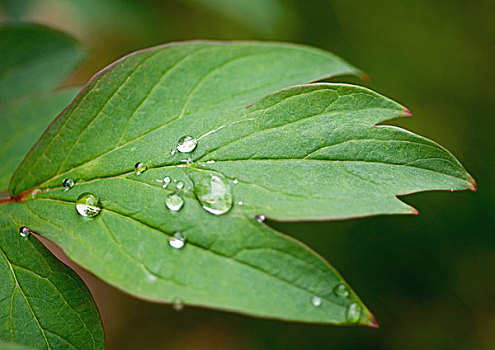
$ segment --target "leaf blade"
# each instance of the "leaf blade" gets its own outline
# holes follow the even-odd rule
[[[80,45],[71,37],[66,34],[38,24],[1,24],[0,29],[0,84],[0,106],[9,102],[32,94],[51,90],[63,81],[83,59],[84,53]]]
[[[28,238],[20,238],[18,231],[20,226],[7,218],[8,214],[2,208],[1,213],[0,258],[2,287],[1,292],[1,314],[6,317],[0,327],[0,339],[11,342],[39,348],[51,348],[62,347],[66,348],[95,349],[103,348],[103,330],[98,313],[89,292],[83,283],[75,273],[52,256],[50,252],[32,237]]]

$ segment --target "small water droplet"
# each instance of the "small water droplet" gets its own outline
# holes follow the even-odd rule
[[[240,206],[242,206],[244,204],[243,201],[239,201],[238,204]]]
[[[163,184],[162,186],[164,189],[167,188],[167,187],[170,183],[171,182],[171,178],[169,176],[165,176],[163,179]]]
[[[151,282],[156,282],[157,280],[157,276],[153,274],[151,274],[151,273],[147,275],[147,280]]]
[[[187,153],[191,152],[196,148],[197,144],[197,139],[193,137],[189,136],[184,136],[179,139],[179,140],[177,144],[177,151],[178,151],[182,153]]]
[[[240,182],[236,179],[234,179],[233,182],[233,184],[237,184]]]
[[[168,209],[175,212],[180,210],[183,206],[184,205],[184,201],[182,197],[178,194],[176,193],[172,193],[167,196],[166,201],[166,205]]]
[[[24,226],[23,226],[19,229],[19,233],[21,237],[28,237],[31,233],[30,229],[28,227]]]
[[[38,188],[39,189],[35,189],[31,194],[31,197],[34,199],[38,194],[42,193],[42,190]]]
[[[67,191],[71,189],[75,184],[76,183],[72,180],[73,179],[67,178],[63,180],[62,185],[63,186],[65,191]]]
[[[101,211],[101,204],[97,195],[90,193],[86,192],[78,196],[76,203],[76,209],[79,214],[84,217],[96,217]]]
[[[333,290],[334,294],[339,297],[343,297],[344,298],[349,296],[349,291],[345,285],[341,283],[342,284],[338,284]]]
[[[172,248],[179,249],[183,248],[184,247],[186,238],[179,232],[175,232],[173,236],[171,237],[169,237],[169,244]]]
[[[136,163],[134,169],[135,167],[136,175],[140,175],[141,174],[147,170],[147,165],[141,162],[137,162],[139,163]]]
[[[181,190],[184,188],[184,182],[180,181],[178,181],[176,185],[176,189]]]
[[[321,298],[317,296],[313,296],[311,300],[312,305],[316,307],[319,307],[320,306],[322,302]]]
[[[175,148],[171,150],[171,154],[172,156],[176,153],[176,149]]]
[[[231,209],[233,204],[232,191],[227,179],[222,174],[208,174],[204,172],[196,173],[193,179],[194,185],[194,192],[197,198],[204,210],[215,215],[222,215],[226,213]]]
[[[173,309],[176,311],[182,311],[184,309],[184,305],[182,301],[178,298],[177,298],[173,300],[172,305]]]
[[[207,163],[205,164],[213,164],[217,161],[213,160],[209,160],[205,162]]]
[[[361,316],[361,314],[362,308],[356,303],[352,303],[347,310],[346,319],[349,323],[354,323],[358,322]]]
[[[262,214],[260,215],[256,215],[255,218],[257,221],[261,223],[265,221],[266,220],[266,216]]]

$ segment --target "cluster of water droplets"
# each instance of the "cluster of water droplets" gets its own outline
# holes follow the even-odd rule
[[[345,316],[348,323],[355,323],[359,321],[361,317],[362,311],[362,307],[356,302],[352,302],[347,309]],[[346,285],[339,283],[333,288],[332,293],[339,298],[346,299],[350,296],[350,292]],[[311,297],[311,304],[315,307],[320,307],[323,303],[323,299],[319,296],[315,295]]]

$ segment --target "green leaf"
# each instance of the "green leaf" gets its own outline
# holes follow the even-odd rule
[[[1,24],[0,29],[0,106],[11,100],[17,99],[33,93],[44,92],[52,89],[63,81],[83,59],[84,53],[80,45],[71,37],[66,34],[41,25],[33,24]]]
[[[9,218],[9,214],[0,209],[0,291],[0,340],[33,347],[39,349],[103,349],[103,331],[98,312],[85,285],[75,273],[59,261],[32,236],[21,237],[19,233],[20,223]]]
[[[431,141],[397,128],[373,126],[381,121],[410,113],[394,102],[365,88],[338,84],[311,84],[292,87],[264,96],[279,89],[340,74],[359,73],[356,69],[329,53],[298,45],[247,42],[233,43],[196,42],[164,46],[130,55],[95,76],[67,110],[59,116],[31,151],[13,177],[10,190],[13,197],[6,208],[10,214],[59,244],[72,259],[108,282],[135,295],[152,300],[170,302],[179,299],[187,304],[206,306],[280,319],[341,324],[355,323],[374,325],[373,316],[332,267],[310,249],[262,224],[261,215],[281,220],[333,219],[387,213],[411,213],[412,209],[398,200],[395,194],[432,189],[462,189],[472,186],[471,178],[451,154]],[[95,193],[101,198],[103,211],[93,219],[78,216],[74,203],[83,192]],[[199,142],[192,153],[171,152],[183,136],[193,136]],[[225,209],[228,198],[211,203],[222,192],[232,192],[234,206],[226,215],[213,215],[210,209]],[[166,208],[166,198],[176,192],[185,200],[181,211],[173,212]],[[169,240],[176,230],[187,237],[183,249],[171,248]],[[60,186],[65,178],[76,180],[76,186],[67,192]],[[149,169],[139,175],[133,170],[137,162],[144,162]],[[167,176],[174,180],[164,190],[162,179]],[[333,291],[344,287],[347,297]],[[186,184],[182,190],[175,189],[180,180]]]
[[[2,125],[2,129],[0,129],[0,189],[7,188],[9,180],[17,167],[26,154],[50,123],[70,102],[76,95],[81,87],[74,87],[43,95],[29,97],[9,104],[0,109],[0,121]]]

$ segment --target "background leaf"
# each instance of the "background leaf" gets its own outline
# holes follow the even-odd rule
[[[283,44],[239,43],[227,44],[200,42],[166,46],[132,55],[107,68],[94,78],[83,92],[51,126],[14,175],[10,191],[22,204],[9,205],[8,210],[32,228],[59,243],[70,257],[105,280],[133,294],[152,300],[210,306],[274,318],[329,323],[356,323],[374,325],[373,317],[336,272],[319,257],[303,245],[277,233],[256,220],[254,214],[265,214],[277,219],[304,219],[337,218],[385,213],[409,213],[413,210],[396,199],[394,194],[418,190],[472,188],[472,180],[452,155],[436,144],[400,129],[372,126],[377,122],[409,113],[403,107],[367,89],[347,85],[314,84],[286,89],[263,98],[265,94],[287,86],[358,71],[333,55],[307,47]],[[215,216],[203,210],[193,194],[193,187],[211,174],[225,176],[226,188],[232,188],[236,205],[227,215]],[[99,195],[105,210],[93,220],[78,216],[74,208],[75,199],[85,191]],[[193,153],[170,152],[185,134],[198,138],[198,145]],[[184,208],[176,213],[166,210],[166,196],[176,191],[185,199]],[[186,246],[180,251],[169,247],[169,237],[177,230],[187,237]],[[61,187],[63,178],[71,178],[77,182],[75,189],[64,191]],[[136,162],[145,162],[149,169],[139,176],[134,170]],[[177,181],[164,191],[160,182],[166,175]],[[341,285],[347,290],[344,296],[333,291]],[[186,184],[183,190],[175,190],[179,180]],[[34,194],[35,187],[46,192]]]
[[[74,272],[60,262],[33,237],[21,237],[19,233],[20,223],[11,220],[5,210],[0,210],[0,278],[2,282],[0,286],[0,340],[26,345],[39,349],[59,348],[74,349],[100,349],[104,347],[103,330],[96,307],[89,292],[84,284]]]
[[[29,97],[9,104],[0,109],[0,113],[2,125],[0,132],[0,189],[7,188],[9,180],[22,159],[54,118],[59,113],[64,109],[76,95],[81,87],[74,87],[42,95]]]
[[[84,53],[80,45],[71,37],[66,34],[41,25],[33,24],[15,24],[0,24],[0,106],[11,100],[16,99],[34,93],[48,91],[60,84],[83,59]]]

